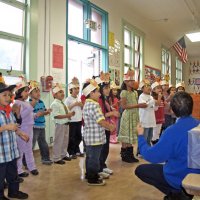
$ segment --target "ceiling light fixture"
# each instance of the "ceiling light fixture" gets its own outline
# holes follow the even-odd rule
[[[200,42],[200,32],[195,32],[193,33],[189,33],[185,35],[189,38],[191,42]]]

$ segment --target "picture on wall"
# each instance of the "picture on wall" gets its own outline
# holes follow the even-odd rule
[[[161,70],[155,68],[145,65],[144,70],[144,75],[145,79],[148,79],[149,80],[151,84],[156,81],[156,79],[160,78],[161,76]]]

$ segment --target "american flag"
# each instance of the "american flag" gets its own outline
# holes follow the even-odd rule
[[[184,63],[186,63],[188,59],[187,58],[187,54],[185,42],[184,37],[181,38],[181,39],[176,42],[173,46],[173,47],[177,53],[180,57],[181,61]]]

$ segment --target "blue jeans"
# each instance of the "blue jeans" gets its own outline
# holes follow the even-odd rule
[[[102,149],[102,146],[104,145],[87,146],[86,144],[86,173],[88,181],[88,182],[98,180],[98,175],[100,168],[100,157]]]
[[[151,142],[153,135],[153,128],[144,128],[144,136],[146,140],[148,145],[151,146]]]
[[[0,197],[1,199],[4,195],[4,182],[5,178],[8,184],[8,193],[10,194],[14,194],[18,192],[19,190],[19,181],[17,180],[18,176],[17,169],[17,159],[15,159],[9,162],[4,163],[0,163]]]
[[[39,147],[42,161],[45,161],[50,160],[49,155],[49,149],[48,145],[46,141],[45,134],[45,128],[33,128],[33,142],[32,140],[33,146],[33,150],[34,148],[37,140]]]

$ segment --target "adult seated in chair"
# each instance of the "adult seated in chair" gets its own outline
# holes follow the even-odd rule
[[[170,105],[172,110],[178,119],[177,119],[176,123],[166,129],[162,135],[158,143],[151,147],[148,145],[143,135],[143,128],[139,125],[137,126],[138,134],[138,144],[140,152],[144,159],[150,162],[152,164],[143,164],[138,166],[135,171],[136,176],[144,182],[153,186],[165,194],[164,200],[183,200],[192,199],[192,196],[187,194],[183,190],[182,185],[182,181],[188,173],[195,173],[200,174],[200,170],[196,169],[192,169],[188,168],[187,158],[188,154],[187,147],[188,149],[188,131],[193,128],[197,126],[200,122],[191,116],[193,108],[193,102],[192,98],[188,93],[184,92],[179,92],[174,95],[171,101]],[[165,163],[163,164],[157,164],[159,163]]]

